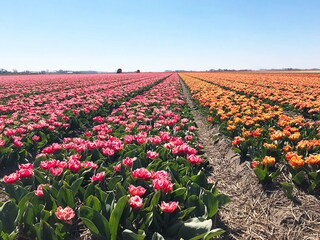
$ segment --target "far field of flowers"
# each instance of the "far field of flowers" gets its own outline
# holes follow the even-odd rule
[[[248,161],[261,183],[279,182],[287,197],[291,198],[294,186],[310,194],[320,195],[320,99],[319,74],[208,73],[150,73],[128,74],[0,76],[0,140],[1,198],[6,200],[0,203],[0,239],[79,239],[81,234],[89,234],[94,239],[211,239],[224,233],[224,229],[216,228],[215,219],[221,206],[229,202],[229,198],[220,193],[216,184],[206,171],[208,161],[202,156],[205,150],[197,135],[197,128],[190,110],[183,96],[180,79],[187,85],[195,102],[206,116],[209,123],[218,124],[222,133],[229,137],[234,148],[243,161]]]
[[[215,227],[213,220],[220,206],[230,201],[225,195],[221,194],[212,179],[205,174],[206,160],[201,157],[203,147],[197,136],[197,129],[189,108],[182,95],[178,75],[162,73],[146,74],[100,75],[74,75],[7,77],[0,78],[1,90],[0,151],[1,165],[3,169],[12,169],[12,173],[5,175],[1,182],[7,196],[8,201],[0,203],[0,234],[2,239],[14,239],[18,236],[28,239],[74,239],[88,229],[94,239],[209,239],[222,234],[223,230]]]

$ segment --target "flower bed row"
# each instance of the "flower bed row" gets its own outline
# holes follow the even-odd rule
[[[123,101],[144,91],[158,83],[164,78],[169,75],[158,74],[148,75],[142,75],[140,79],[133,78],[122,82],[120,80],[96,85],[87,88],[79,87],[68,91],[52,92],[41,94],[37,94],[19,99],[10,100],[10,104],[5,107],[12,109],[8,112],[3,114],[0,119],[0,129],[1,133],[0,140],[0,166],[15,165],[19,162],[32,161],[39,150],[51,143],[59,140],[66,136],[75,135],[90,126],[90,120],[97,115],[104,115],[109,114],[112,109],[117,106]],[[77,75],[73,78],[75,84],[78,84]],[[97,79],[93,78],[90,82],[99,81],[100,75]],[[107,78],[109,82],[111,78]]]
[[[28,96],[57,92],[62,94],[75,91],[82,88],[91,88],[97,85],[103,86],[104,84],[117,83],[121,83],[128,80],[132,81],[138,80],[142,80],[150,78],[160,74],[141,73],[137,74],[88,74],[46,75],[31,75],[9,76],[0,76],[0,82],[1,86],[0,93],[0,101],[2,104],[7,103],[12,100],[17,100],[27,98],[22,102],[26,101]],[[41,99],[36,99],[40,102],[41,102]]]
[[[319,74],[273,74],[243,73],[192,73],[191,76],[197,77],[208,81],[218,85],[238,92],[239,93],[250,95],[269,102],[273,104],[280,104],[286,108],[304,115],[306,117],[311,118],[316,120],[320,120],[320,93],[319,82],[320,78]]]
[[[286,176],[287,182],[281,183],[285,191],[291,196],[293,183],[311,193],[318,194],[320,186],[320,122],[306,121],[302,116],[290,117],[284,114],[282,108],[278,106],[267,104],[260,100],[253,97],[249,97],[237,93],[200,80],[184,74],[180,75],[190,89],[194,99],[198,101],[200,105],[208,109],[208,121],[219,123],[221,132],[230,137],[233,141],[232,143],[236,152],[240,154],[242,158],[251,161],[251,165],[261,182],[269,182],[274,180],[283,172]]]
[[[43,149],[33,164],[20,165],[17,171],[3,178],[3,183],[10,199],[0,207],[0,228],[2,236],[12,240],[18,233],[33,239],[59,239],[76,238],[84,227],[89,229],[94,238],[101,239],[210,239],[223,233],[223,229],[214,229],[213,218],[221,205],[227,203],[229,198],[219,193],[215,184],[204,172],[207,162],[201,158],[202,144],[197,140],[196,127],[189,109],[183,99],[176,73],[146,92],[123,103],[107,117],[96,117],[94,126],[78,138],[65,138],[62,144],[52,144]]]

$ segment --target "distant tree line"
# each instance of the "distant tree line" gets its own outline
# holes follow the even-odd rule
[[[209,72],[228,72],[243,71],[253,71],[249,69],[242,69],[238,70],[232,69],[210,69]]]
[[[2,68],[0,68],[0,75],[16,75],[35,74],[92,74],[107,73],[111,73],[109,72],[103,72],[90,70],[84,71],[80,71],[64,70],[62,69],[55,71],[44,70],[40,71],[31,71],[27,70],[23,71],[17,71],[16,69],[12,69],[12,71],[7,70]],[[116,73],[123,73],[121,68],[120,68],[118,69],[117,69]],[[138,70],[134,71],[136,73],[140,73],[140,72],[139,68]]]
[[[15,69],[14,69],[11,71],[5,70],[7,69],[0,68],[0,74],[5,75],[9,75],[13,74],[11,75],[15,74],[13,75],[18,74],[40,74],[40,72],[32,72],[28,70],[22,71],[20,72]]]

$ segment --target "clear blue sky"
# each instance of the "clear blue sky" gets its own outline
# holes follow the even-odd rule
[[[138,69],[142,71],[162,71],[168,69],[205,70],[212,68],[250,68],[254,69],[291,67],[306,68],[320,67],[320,0],[253,0],[249,1],[231,0],[107,0],[0,0],[0,68],[24,70],[56,70],[61,69],[115,71],[119,66],[125,71],[132,71]]]

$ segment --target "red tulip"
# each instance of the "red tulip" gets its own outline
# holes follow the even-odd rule
[[[17,171],[21,179],[22,178],[28,178],[33,176],[33,169],[21,169]]]
[[[163,201],[162,201],[160,206],[159,206],[162,211],[164,212],[171,213],[175,211],[179,205],[179,202],[175,202],[171,201],[168,203],[167,203]]]
[[[32,140],[36,142],[40,140],[40,137],[38,135],[34,135],[32,138]]]
[[[137,196],[141,197],[146,191],[146,189],[144,187],[140,186],[134,187],[136,186],[130,185],[128,188],[128,190],[131,196]]]
[[[131,167],[133,163],[133,159],[128,157],[122,160],[123,165],[127,167]]]
[[[172,184],[171,181],[165,178],[157,178],[159,179],[154,179],[153,182],[153,188],[156,190],[161,190],[161,189],[166,193],[172,191],[173,186],[173,182]]]
[[[138,178],[146,180],[150,180],[151,177],[151,173],[145,168],[140,168],[138,169],[137,169],[132,172],[132,176],[135,178]]]
[[[72,219],[75,217],[75,213],[74,213],[73,209],[68,206],[65,208],[61,208],[63,207],[59,206],[56,211],[55,214],[58,219],[66,222],[70,224],[72,223]]]
[[[129,205],[133,208],[137,209],[142,207],[143,203],[143,199],[140,197],[138,196],[134,196],[130,198],[129,201]]]
[[[188,155],[187,158],[188,161],[192,164],[198,164],[203,162],[203,161],[200,157],[193,154],[192,155]]]
[[[19,180],[20,180],[20,176],[19,173],[12,173],[9,175],[7,175],[3,177],[3,181],[6,183],[12,184],[13,183]]]
[[[146,156],[148,157],[146,158],[153,159],[154,159],[158,157],[158,153],[153,151],[147,151]]]
[[[42,189],[43,185],[41,183],[37,188],[37,190],[34,190],[34,194],[39,197],[43,196],[44,195],[43,188]]]
[[[105,174],[104,172],[99,172],[101,173],[98,173],[95,175],[91,177],[91,182],[98,181],[102,182],[100,181],[102,181]]]

